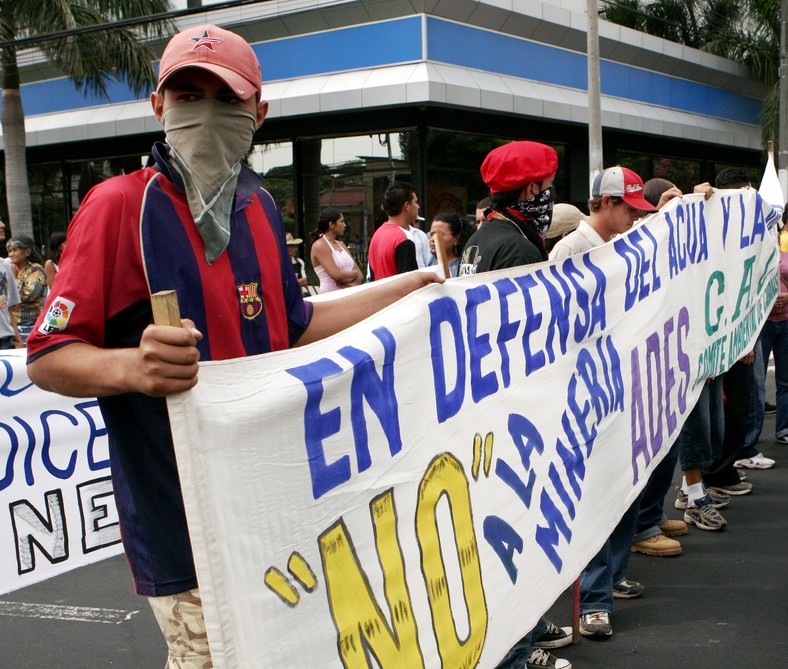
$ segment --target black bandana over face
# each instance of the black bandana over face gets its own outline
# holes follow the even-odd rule
[[[544,240],[552,218],[552,213],[555,196],[555,188],[550,186],[527,200],[518,202],[506,208],[506,213],[524,226],[532,229]]]

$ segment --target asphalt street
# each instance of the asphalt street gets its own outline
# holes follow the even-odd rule
[[[788,666],[788,596],[788,446],[773,442],[774,415],[767,415],[760,446],[764,454],[779,461],[775,470],[748,471],[748,478],[755,486],[753,494],[734,498],[730,507],[722,511],[729,524],[723,532],[706,532],[691,528],[689,535],[680,538],[684,549],[680,557],[660,558],[632,554],[627,576],[646,585],[644,596],[633,600],[617,600],[612,619],[614,636],[601,642],[582,638],[578,644],[555,652],[571,661],[574,669],[709,669],[741,667],[780,669]],[[165,665],[164,643],[145,600],[134,595],[127,565],[121,555],[0,597],[0,669],[101,669],[158,669]],[[553,607],[548,616],[559,625],[571,625],[571,597],[567,592]],[[670,494],[665,506],[669,518],[680,518],[682,513],[672,506],[676,495]],[[773,400],[773,377],[769,373],[767,395]]]

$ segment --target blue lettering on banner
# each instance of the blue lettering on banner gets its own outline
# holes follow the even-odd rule
[[[490,300],[490,290],[488,286],[482,285],[467,291],[466,316],[468,328],[467,336],[469,353],[471,390],[473,400],[476,404],[483,399],[495,393],[499,388],[497,379],[493,371],[483,374],[481,369],[483,359],[492,353],[489,333],[478,334],[478,326],[477,309],[479,305]]]
[[[585,479],[586,461],[592,454],[600,423],[611,414],[624,411],[625,391],[619,356],[610,336],[596,338],[595,343],[579,351],[567,392],[567,408],[561,416],[561,432],[556,439],[554,450],[545,449],[543,438],[534,424],[525,416],[515,413],[509,414],[508,431],[520,457],[520,467],[516,468],[500,457],[496,460],[495,475],[510,488],[526,509],[531,507],[534,493],[539,483],[533,461],[534,456],[546,458],[547,483],[541,487],[539,498],[539,510],[542,520],[535,529],[536,542],[559,574],[564,563],[557,549],[562,537],[568,545],[572,536],[570,525],[576,514],[576,504],[582,497],[581,482]],[[498,556],[513,584],[518,576],[514,560],[523,538],[508,522],[496,515],[485,518],[485,538]],[[568,487],[561,475],[563,471]]]
[[[381,378],[377,375],[373,358],[367,353],[353,347],[344,347],[338,352],[355,366],[351,383],[351,418],[359,471],[365,471],[371,464],[368,441],[368,433],[364,409],[364,399],[368,404],[380,422],[389,444],[389,451],[392,456],[400,452],[402,445],[398,406],[394,388],[394,362],[396,346],[392,333],[383,327],[373,331],[384,346],[384,358]]]
[[[592,262],[588,253],[520,277],[500,279],[492,283],[466,289],[464,315],[454,298],[440,297],[429,303],[430,324],[429,335],[437,420],[442,423],[461,412],[470,385],[470,399],[476,404],[511,384],[513,364],[522,366],[517,376],[528,376],[566,354],[569,338],[578,344],[606,328],[605,288],[606,278],[604,272]],[[498,318],[481,319],[479,315],[484,307],[497,310]],[[549,318],[534,306],[542,302],[550,305]],[[481,328],[489,322],[494,323],[487,332]],[[522,314],[522,318],[512,318],[512,312]]]
[[[574,298],[577,304],[578,312],[573,322],[573,341],[578,343],[593,336],[596,332],[604,330],[606,326],[606,310],[604,301],[606,286],[606,278],[604,272],[592,262],[590,256],[587,252],[581,256],[583,264],[590,273],[593,283],[593,294],[589,294],[587,287],[581,282],[587,278],[583,273],[580,268],[575,265],[572,257],[566,259],[560,266],[572,285]]]
[[[84,450],[75,447],[66,463],[61,466],[53,462],[51,455],[53,448],[53,433],[64,439],[69,425],[78,430],[84,430],[83,422],[87,423],[88,431],[86,445],[84,451],[88,467],[92,472],[109,468],[109,459],[96,460],[94,454],[98,439],[107,435],[107,431],[103,424],[99,425],[89,412],[99,406],[97,399],[74,404],[75,414],[62,410],[44,410],[39,416],[37,422],[41,429],[42,439],[36,437],[36,429],[27,421],[18,416],[13,416],[13,422],[0,422],[0,428],[7,436],[9,445],[3,476],[0,480],[0,491],[7,489],[14,483],[16,458],[25,443],[22,467],[26,485],[31,486],[35,484],[34,464],[38,453],[40,461],[47,473],[59,479],[68,479],[73,475],[79,455]],[[52,421],[58,421],[58,428],[54,430],[49,427]],[[4,448],[0,452],[6,452]]]
[[[735,240],[734,244],[740,249],[744,249],[755,243],[756,239],[763,240],[767,230],[775,225],[779,215],[762,198],[760,194],[756,193],[756,204],[752,211],[752,218],[748,219],[744,193],[736,195],[721,197],[721,203],[723,214],[723,244],[726,248],[728,241],[731,237]],[[764,210],[767,206],[771,212],[767,215]],[[728,232],[730,227],[732,233],[729,238]],[[738,217],[733,213],[738,212]]]
[[[353,364],[350,392],[350,414],[358,471],[363,471],[371,466],[364,402],[368,403],[380,422],[388,442],[390,455],[394,456],[401,450],[402,444],[397,401],[394,389],[394,366],[396,343],[390,331],[384,327],[372,331],[384,347],[384,358],[382,376],[378,378],[373,358],[368,354],[353,347],[344,347],[337,352]],[[342,412],[338,405],[324,412],[320,407],[324,392],[324,381],[343,372],[339,364],[327,358],[322,358],[312,363],[287,369],[287,373],[301,381],[307,394],[304,412],[304,437],[314,500],[351,479],[350,456],[344,455],[329,464],[323,442],[340,431],[342,424]]]
[[[33,386],[32,382],[27,383],[21,387],[15,389],[11,387],[14,375],[13,368],[8,360],[0,358],[0,363],[5,369],[6,377],[2,384],[0,384],[0,396],[8,397],[12,397],[23,392]],[[27,381],[27,377],[22,377],[26,379]]]
[[[625,284],[625,298],[624,309],[627,311],[661,287],[657,260],[658,248],[655,238],[649,233],[645,233],[645,225],[641,228],[635,228],[626,235],[618,238],[613,242],[614,249],[624,260],[627,266],[627,274]]]
[[[669,277],[672,279],[691,265],[697,264],[709,258],[708,251],[708,238],[706,222],[704,213],[705,203],[701,201],[678,205],[673,212],[666,212],[664,216],[669,229],[668,249],[668,263]],[[727,222],[727,218],[723,226],[723,236]],[[648,226],[648,221],[643,227]]]
[[[461,317],[457,303],[449,297],[443,297],[429,303],[430,321],[430,343],[438,422],[442,423],[459,412],[463,402],[466,382],[466,354]],[[456,376],[453,380],[453,389],[448,391],[444,359],[444,354],[447,350],[456,356],[455,361]],[[442,346],[441,327],[444,323],[450,327],[453,342],[447,346]]]
[[[521,323],[519,320],[510,321],[509,315],[510,311],[508,297],[517,291],[517,286],[509,279],[499,279],[493,284],[499,296],[499,302],[500,324],[496,341],[501,361],[501,368],[502,384],[504,388],[508,388],[511,382],[510,365],[510,358],[507,344],[515,339]]]
[[[341,419],[341,411],[339,407],[335,407],[326,412],[321,411],[320,404],[323,394],[323,379],[340,374],[343,370],[337,363],[325,357],[303,366],[287,369],[287,372],[302,382],[307,392],[307,399],[304,411],[305,444],[312,484],[313,498],[317,499],[327,492],[349,480],[351,475],[349,455],[344,455],[334,462],[328,463],[323,445],[324,440],[340,431]]]
[[[500,559],[512,583],[516,583],[517,577],[517,568],[514,563],[514,553],[521,554],[524,546],[523,539],[508,522],[495,515],[486,516],[483,522],[483,531],[485,539]]]
[[[533,275],[523,275],[513,279],[522,292],[525,314],[525,327],[522,339],[522,348],[524,356],[524,374],[527,376],[545,366],[546,358],[544,351],[539,349],[532,351],[530,341],[532,335],[540,328],[542,321],[542,314],[534,311],[534,301],[530,291],[538,285]]]

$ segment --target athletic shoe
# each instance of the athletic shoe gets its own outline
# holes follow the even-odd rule
[[[778,443],[788,445],[788,435],[784,435],[776,438],[775,441]]]
[[[689,524],[693,524],[700,529],[712,531],[722,530],[728,524],[711,503],[711,499],[707,495],[697,501],[695,506],[691,506],[687,508],[684,514],[684,520]]]
[[[736,496],[745,495],[751,493],[754,487],[753,483],[740,481],[738,483],[720,486],[710,486],[708,490],[730,496]]]
[[[776,412],[776,405],[768,402],[765,402],[764,407],[764,413],[767,414],[775,414]]]
[[[682,546],[677,540],[669,538],[661,534],[634,542],[631,547],[631,552],[660,557],[667,557],[680,555],[682,551]]]
[[[740,481],[744,481],[747,480],[747,474],[743,471],[741,469],[737,470],[737,471]]]
[[[704,491],[704,495],[710,497],[711,501],[711,505],[715,508],[723,508],[729,505],[731,500],[731,496],[719,492],[710,488],[706,488]],[[687,508],[688,498],[686,494],[679,487],[677,498],[674,506],[678,509],[683,510]]]
[[[609,613],[605,611],[601,611],[581,614],[580,618],[579,627],[580,634],[585,636],[599,638],[609,637],[613,634],[609,617]]]
[[[641,583],[625,579],[619,583],[613,586],[613,598],[627,599],[634,598],[641,596],[645,588]]]
[[[556,658],[555,656],[542,649],[535,649],[526,662],[524,669],[572,669],[572,665],[568,660]]]
[[[688,532],[687,524],[681,520],[677,520],[667,519],[660,524],[659,527],[665,537],[674,537],[686,535]]]
[[[775,460],[765,457],[762,452],[757,454],[757,455],[750,458],[741,459],[735,461],[733,466],[739,469],[743,468],[748,469],[768,469],[774,467],[775,463]]]
[[[552,649],[566,646],[572,643],[572,627],[559,627],[547,620],[547,625],[545,631],[539,639],[533,643],[533,648],[548,648]]]

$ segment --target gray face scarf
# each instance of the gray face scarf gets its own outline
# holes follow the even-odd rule
[[[250,147],[256,124],[256,116],[251,111],[216,100],[202,100],[170,106],[163,114],[163,124],[173,166],[183,179],[191,214],[204,243],[206,260],[211,264],[227,248],[230,236],[230,221],[234,205],[235,189],[243,157]]]

